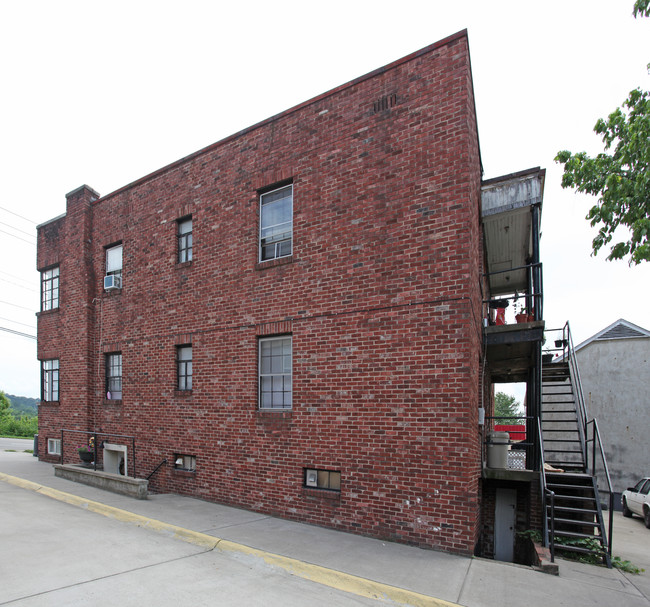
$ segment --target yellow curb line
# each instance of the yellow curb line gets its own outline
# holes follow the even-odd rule
[[[333,588],[367,598],[391,600],[399,604],[417,607],[459,607],[457,604],[411,591],[302,561],[257,549],[140,515],[90,500],[0,472],[0,480],[26,490],[33,491],[62,502],[91,511],[116,520],[133,524],[212,550],[216,548],[223,552],[230,552],[244,554],[260,558],[268,564],[283,569],[293,575]]]

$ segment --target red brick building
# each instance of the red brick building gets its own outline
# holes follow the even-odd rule
[[[38,357],[42,364],[43,396],[39,411],[39,454],[46,461],[74,461],[84,432],[98,433],[98,441],[123,444],[120,472],[149,479],[149,490],[184,494],[329,527],[465,554],[474,553],[481,535],[482,456],[481,395],[490,393],[483,341],[487,291],[481,217],[481,166],[467,35],[461,32],[229,137],[102,197],[85,185],[67,195],[67,213],[38,227],[38,266],[42,276],[43,305],[38,320]]]

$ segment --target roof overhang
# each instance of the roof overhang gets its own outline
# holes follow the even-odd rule
[[[535,235],[533,228],[532,209],[536,207],[540,209],[540,220],[544,186],[545,170],[540,167],[500,177],[483,182],[481,190],[482,216],[490,291],[492,295],[507,294],[527,289],[527,275],[525,269],[518,269],[530,263],[533,255],[534,239],[540,239],[539,226]]]

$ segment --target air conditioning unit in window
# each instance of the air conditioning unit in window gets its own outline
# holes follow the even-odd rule
[[[107,291],[113,290],[121,288],[121,276],[117,275],[108,275],[104,277],[104,289]]]
[[[305,477],[305,485],[308,487],[317,487],[317,480],[318,476],[317,474],[317,470],[306,470]]]

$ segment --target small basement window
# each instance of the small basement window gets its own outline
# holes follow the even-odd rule
[[[174,457],[174,468],[179,470],[194,471],[196,470],[196,457],[190,455],[176,454]]]
[[[53,439],[49,438],[47,445],[47,451],[49,455],[61,455],[61,439]]]
[[[341,475],[340,471],[334,471],[315,469],[305,469],[304,480],[304,487],[323,489],[340,492],[340,485]]]

